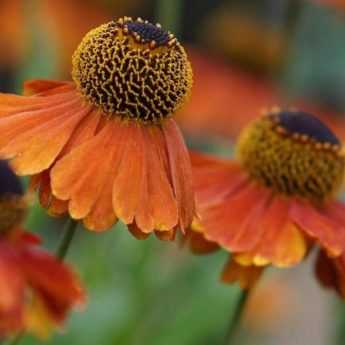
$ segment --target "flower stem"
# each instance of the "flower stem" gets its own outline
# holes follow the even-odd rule
[[[233,314],[230,321],[229,327],[228,327],[225,339],[224,345],[233,345],[234,340],[238,333],[238,331],[242,317],[245,306],[249,296],[249,290],[242,290],[239,298],[236,304],[234,313]]]
[[[72,219],[69,219],[66,223],[65,228],[64,226],[63,236],[58,248],[56,252],[56,256],[59,260],[63,261],[66,255],[77,229],[78,222]]]

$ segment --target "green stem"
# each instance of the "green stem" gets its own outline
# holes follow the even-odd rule
[[[77,229],[78,222],[72,219],[69,219],[64,227],[63,236],[59,246],[56,252],[56,256],[59,260],[63,261],[66,255]]]
[[[181,16],[182,12],[183,0],[158,0],[157,7],[157,12],[156,12],[159,23],[165,28],[171,31],[174,35],[179,36],[181,27]]]
[[[233,345],[235,339],[238,334],[238,332],[243,313],[247,301],[249,296],[250,290],[243,290],[238,300],[232,317],[231,318],[229,326],[226,335],[224,345]]]

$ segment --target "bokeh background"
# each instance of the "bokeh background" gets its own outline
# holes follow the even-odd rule
[[[276,106],[293,106],[314,113],[330,125],[341,138],[345,140],[345,0],[70,0],[0,0],[0,92],[20,92],[23,80],[34,78],[70,79],[71,56],[79,41],[88,30],[102,23],[124,15],[143,18],[159,22],[174,32],[187,48],[194,68],[195,84],[191,100],[177,117],[190,147],[220,155],[232,156],[234,142],[242,126],[266,109]],[[80,228],[66,259],[80,272],[89,292],[89,302],[84,312],[73,314],[64,331],[45,342],[53,345],[199,345],[222,344],[240,291],[238,287],[220,284],[219,275],[228,255],[222,252],[198,258],[176,244],[160,242],[154,237],[142,242],[135,240],[121,224],[104,234],[94,234]],[[331,292],[322,290],[314,280],[311,262],[314,258],[312,254],[307,262],[294,269],[268,271],[252,296],[244,315],[244,322],[238,333],[238,344],[269,345],[316,345],[345,344],[345,305]],[[48,249],[54,250],[57,246],[65,220],[49,218],[34,200],[27,222],[28,229],[41,233]],[[39,344],[37,340],[27,336],[19,342],[23,345]]]

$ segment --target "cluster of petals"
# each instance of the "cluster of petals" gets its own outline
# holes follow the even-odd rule
[[[38,246],[40,238],[16,228],[6,235],[1,235],[0,242],[0,274],[1,278],[0,289],[0,336],[3,337],[23,331],[31,332],[40,337],[45,338],[56,328],[61,326],[71,308],[83,305],[85,298],[84,292],[77,277],[69,268],[54,257]]]
[[[87,228],[97,231],[108,229],[120,219],[129,226],[130,231],[139,238],[144,238],[154,230],[161,239],[171,239],[174,235],[177,227],[184,229],[189,226],[194,214],[194,200],[192,188],[190,160],[181,134],[174,120],[168,117],[161,125],[142,124],[116,116],[107,116],[100,109],[85,101],[72,82],[32,81],[25,84],[25,96],[0,94],[0,156],[11,161],[11,165],[18,175],[33,175],[31,186],[39,190],[40,202],[52,215],[60,215],[69,212],[72,218],[83,221]]]
[[[230,258],[223,272],[223,280],[229,282],[239,281],[242,287],[247,288],[251,287],[259,277],[264,267],[271,265],[278,267],[290,267],[300,263],[315,245],[320,248],[316,266],[316,273],[321,282],[326,286],[335,288],[345,298],[345,206],[341,201],[329,200],[319,208],[306,200],[295,196],[286,196],[275,192],[271,189],[261,185],[251,179],[239,162],[213,157],[209,155],[192,152],[192,161],[198,208],[201,219],[196,221],[193,227],[194,231],[189,235],[192,249],[201,253],[215,250],[219,246],[232,253]]]

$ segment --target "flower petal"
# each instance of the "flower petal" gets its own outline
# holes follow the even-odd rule
[[[221,278],[222,282],[230,284],[238,282],[241,288],[246,290],[251,288],[254,286],[261,276],[263,269],[262,267],[252,266],[243,266],[239,264],[235,261],[230,258],[229,259],[223,270]]]
[[[179,215],[179,225],[182,231],[188,228],[192,222],[195,212],[195,202],[193,189],[191,164],[189,154],[180,131],[174,120],[168,119],[162,126],[166,142],[172,183],[177,203]]]
[[[289,217],[289,212],[291,203],[289,199],[284,197],[274,196],[273,199],[262,216],[262,218],[258,225],[261,229],[261,237],[259,242],[252,252],[253,263],[259,265],[271,263],[279,267],[288,267],[299,263],[305,255],[307,250],[307,243],[304,235]]]
[[[338,221],[339,217],[333,217],[329,210],[311,205],[309,203],[301,201],[295,201],[290,212],[291,217],[296,224],[307,234],[318,241],[322,247],[326,249],[331,256],[339,256],[345,249],[345,228],[343,224]],[[329,209],[333,206],[330,205]]]
[[[24,94],[25,96],[29,96],[35,94],[36,94],[50,90],[55,89],[62,86],[66,87],[67,86],[71,87],[70,84],[62,81],[48,80],[31,80],[29,81],[25,81],[23,85]]]
[[[260,187],[254,183],[249,183],[240,189],[229,195],[219,205],[215,205],[201,214],[201,222],[205,228],[204,233],[205,238],[218,244],[230,251],[242,252],[252,250],[259,240],[263,229],[256,226],[261,217],[267,203],[272,193],[268,189]]]
[[[223,200],[226,196],[245,182],[248,178],[238,163],[223,159],[213,157],[195,152],[191,152],[191,159],[193,171],[194,186],[196,193],[198,207],[203,208],[203,207],[207,208]]]

